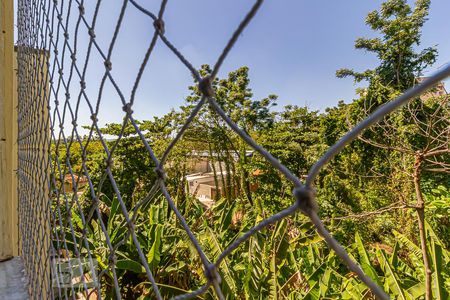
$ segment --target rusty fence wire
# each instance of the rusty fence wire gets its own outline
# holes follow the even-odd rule
[[[18,0],[17,11],[18,37],[17,43],[19,112],[18,123],[19,166],[18,171],[19,184],[20,246],[29,282],[30,295],[34,299],[73,299],[79,291],[74,288],[76,282],[86,297],[103,298],[99,278],[109,271],[117,300],[123,298],[121,285],[116,274],[118,247],[126,240],[131,239],[145,269],[146,280],[150,282],[156,299],[166,298],[161,293],[136,233],[135,218],[139,205],[129,210],[123,201],[120,190],[111,169],[112,159],[118,143],[123,137],[127,124],[131,124],[154,164],[157,179],[153,189],[159,189],[197,252],[203,265],[206,284],[190,293],[181,295],[176,299],[188,299],[204,293],[212,286],[218,299],[226,298],[221,288],[219,271],[226,256],[260,230],[269,225],[300,212],[309,217],[318,232],[341,259],[345,265],[359,277],[379,299],[388,299],[387,294],[369,278],[327,230],[320,219],[312,185],[322,167],[365,129],[450,75],[450,65],[394,100],[384,105],[352,129],[324,154],[311,169],[304,183],[235,124],[216,101],[212,82],[233,47],[262,4],[263,0],[255,1],[227,42],[208,76],[202,77],[198,71],[165,34],[164,14],[167,0],[162,0],[158,11],[147,10],[145,1],[125,0],[116,2],[119,12],[112,36],[108,42],[96,36],[96,25],[103,20],[98,17],[105,1],[99,0],[87,2],[83,0]],[[210,261],[174,201],[166,185],[166,174],[163,166],[172,150],[204,105],[209,105],[229,127],[294,185],[294,198],[290,207],[264,220],[237,239],[224,250],[216,261]],[[202,96],[161,157],[157,157],[134,117],[133,108],[142,77],[155,47],[160,42],[194,77]],[[155,27],[128,97],[116,80],[122,75],[113,72],[113,55],[120,31],[126,22],[126,10],[134,10],[148,17],[149,26]],[[113,243],[102,218],[99,196],[104,181],[109,181],[117,198],[120,212],[124,218],[127,230],[123,240]],[[99,114],[106,84],[112,87],[122,104],[116,108],[123,111],[123,122],[120,136],[111,146],[100,129]],[[94,182],[87,166],[86,147],[94,139],[101,143],[106,158],[100,182]],[[99,265],[90,249],[91,244],[87,237],[87,225],[95,219],[103,235],[104,250],[109,258],[109,265]],[[93,78],[88,80],[89,63],[94,59],[101,59],[103,69],[99,71],[95,91],[89,90]],[[80,105],[86,105],[90,115],[90,126],[86,135],[79,126]],[[83,211],[78,191],[83,179],[89,193],[90,211]],[[71,148],[78,144],[82,170],[75,171],[71,163]],[[68,271],[80,274],[78,282],[63,280]],[[84,52],[77,48],[81,38],[88,42]],[[67,191],[67,181],[73,187]],[[75,230],[77,226],[82,228],[81,232]]]

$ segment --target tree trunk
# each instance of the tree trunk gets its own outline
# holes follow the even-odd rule
[[[228,196],[227,200],[230,201],[234,198],[233,187],[232,181],[233,179],[234,178],[230,177],[235,175],[235,173],[231,171],[232,165],[234,163],[230,157],[230,154],[226,147],[224,147],[225,151],[225,156],[223,157],[227,158],[224,160],[225,164],[225,169],[226,175],[225,179],[226,183],[226,188]]]
[[[420,184],[421,174],[421,167],[423,160],[423,158],[419,153],[416,157],[414,168],[414,184],[417,202],[416,203],[416,210],[417,214],[421,248],[425,272],[425,300],[432,300],[432,276],[432,272],[430,268],[430,263],[428,257],[427,242],[426,238],[425,221],[424,216],[425,204],[422,193]]]
[[[209,155],[211,160],[211,167],[213,171],[214,180],[215,188],[216,186],[216,191],[214,199],[216,202],[220,199],[219,186],[218,178],[217,177],[217,173],[215,165],[215,159],[213,156],[213,154],[211,144],[212,143],[208,142]],[[220,162],[218,159],[217,162],[218,160],[220,164]]]
[[[223,157],[220,155],[219,156],[219,151],[222,151],[217,148],[216,149],[217,159],[219,163],[218,164],[221,178],[222,186],[222,198],[223,196],[228,200],[229,200],[228,189],[227,190],[225,179],[223,173],[222,162],[224,162],[225,161]]]
[[[250,175],[248,171],[246,170],[247,164],[246,150],[245,143],[242,148],[241,159],[241,163],[240,167],[241,171],[241,185],[243,188],[245,194],[251,206],[253,206],[254,205],[251,193],[249,177]]]

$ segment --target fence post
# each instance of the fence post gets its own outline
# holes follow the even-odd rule
[[[13,39],[14,35],[13,26],[13,0],[0,0],[0,260],[13,256],[18,255],[17,202],[17,187],[15,170],[17,165],[17,148],[16,137],[17,139],[17,114],[16,110],[17,101],[15,89],[14,59],[14,52]]]

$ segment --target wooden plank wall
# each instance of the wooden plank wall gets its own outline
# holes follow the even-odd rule
[[[14,20],[13,13],[13,0],[0,0],[0,260],[13,256],[18,255],[17,195],[17,184],[15,171],[17,167],[17,113],[16,109],[17,105],[17,95],[15,86],[16,82],[16,77],[14,71],[14,37],[13,24]]]

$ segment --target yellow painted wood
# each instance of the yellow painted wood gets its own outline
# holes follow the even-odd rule
[[[13,0],[0,0],[0,260],[18,254],[17,219],[17,198],[13,197],[17,195],[13,190],[15,185],[14,163],[17,163],[17,152],[14,153],[15,138],[14,135],[14,129],[17,125],[14,119],[15,102],[14,85],[14,75],[13,68],[14,64],[13,29]]]
[[[18,94],[17,89],[18,85],[17,70],[17,54],[14,50],[14,55],[13,64],[14,68],[13,75],[13,95],[9,111],[11,111],[11,118],[10,122],[11,128],[10,132],[11,134],[11,156],[10,154],[11,162],[10,170],[11,178],[11,199],[12,205],[11,209],[12,217],[11,219],[12,221],[13,253],[14,257],[19,255],[19,229],[18,224],[19,220],[18,211],[18,179],[17,175],[18,163],[18,145],[17,141],[18,135]]]

